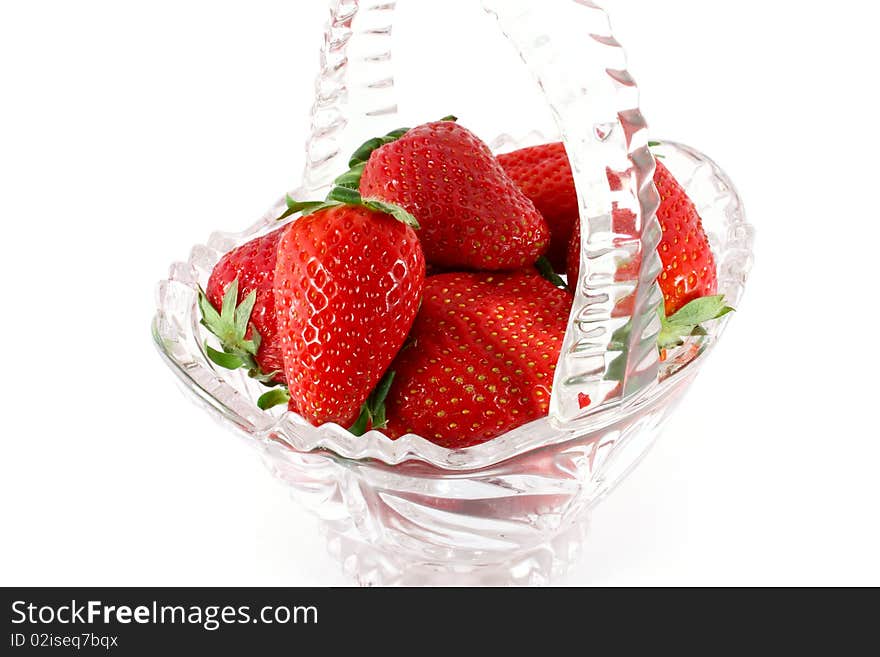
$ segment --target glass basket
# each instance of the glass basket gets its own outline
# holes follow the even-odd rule
[[[664,141],[649,149],[647,126],[639,110],[637,85],[627,72],[624,51],[612,35],[606,13],[591,2],[576,0],[471,0],[372,2],[335,0],[326,29],[302,184],[290,193],[296,198],[319,198],[347,165],[348,155],[366,139],[405,125],[416,125],[451,112],[499,152],[550,141],[565,141],[581,205],[581,277],[555,377],[549,416],[475,447],[450,451],[412,434],[393,441],[375,430],[357,438],[339,425],[312,426],[290,411],[261,411],[255,402],[264,389],[243,372],[217,369],[202,351],[207,334],[199,322],[197,294],[223,253],[276,227],[285,206],[283,197],[253,226],[239,233],[214,233],[160,283],[153,335],[160,352],[191,398],[261,451],[268,466],[299,500],[323,520],[331,551],[360,584],[539,584],[559,575],[578,554],[591,509],[640,461],[721,336],[730,316],[709,324],[707,335],[690,338],[661,362],[656,345],[659,320],[657,192],[653,184],[654,155],[659,155],[696,204],[718,263],[719,290],[734,307],[740,300],[751,263],[752,232],[733,184],[713,161],[688,146]],[[610,218],[621,207],[637,218],[623,235]],[[450,25],[457,43],[471,44],[437,56],[437,45],[450,38]],[[620,268],[637,257],[641,269]],[[582,394],[596,401],[581,409]],[[609,171],[621,182],[611,189]]]

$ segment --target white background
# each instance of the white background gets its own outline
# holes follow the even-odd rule
[[[226,433],[182,397],[150,343],[154,283],[213,230],[244,228],[298,178],[325,7],[324,1],[264,0],[251,2],[15,0],[0,3],[0,166],[3,404],[0,466],[0,585],[317,585],[345,583],[310,518],[291,501],[244,442]],[[716,158],[737,182],[758,232],[757,263],[745,300],[718,350],[647,461],[596,512],[585,558],[562,583],[603,585],[764,584],[880,584],[878,377],[878,182],[877,19],[862,1],[832,3],[606,0],[655,135],[691,143]]]

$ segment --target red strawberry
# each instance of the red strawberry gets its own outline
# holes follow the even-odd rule
[[[662,162],[658,160],[654,180],[661,199],[657,214],[662,230],[662,237],[658,250],[664,268],[658,281],[664,296],[666,317],[670,317],[696,299],[713,296],[717,290],[717,272],[714,258],[699,215],[693,203]],[[567,267],[568,279],[571,284],[578,279],[579,269],[580,231],[577,225],[569,245]]]
[[[519,269],[531,265],[546,250],[549,238],[547,225],[530,200],[518,189],[484,143],[471,132],[452,121],[447,120],[423,125],[407,131],[398,131],[391,136],[394,140],[383,144],[371,152],[360,176],[359,189],[364,199],[377,199],[402,206],[417,218],[421,226],[419,237],[428,263],[443,268],[461,268],[490,271]],[[359,162],[356,153],[353,163]]]
[[[532,270],[504,274],[454,273],[427,278],[423,302],[406,347],[400,353],[391,368],[397,373],[387,400],[388,433],[393,439],[408,433],[416,433],[444,447],[461,448],[481,443],[547,414],[553,376],[568,321],[572,300],[568,291],[557,288]]]
[[[242,346],[233,343],[252,340],[254,329],[259,334],[258,345],[253,358],[262,374],[277,382],[284,382],[284,368],[275,319],[275,304],[273,287],[277,245],[284,229],[279,229],[240,246],[224,255],[214,268],[208,282],[206,294],[211,305],[218,311],[222,309],[224,297],[232,284],[237,281],[236,307],[242,303],[251,293],[255,293],[255,299],[246,327],[239,341],[234,335],[234,326],[224,329],[216,324],[208,329],[218,334],[225,349],[232,352]]]
[[[414,230],[394,217],[362,206],[336,204],[300,218],[286,228],[278,245],[274,282],[277,322],[291,402],[306,419],[317,425],[331,421],[348,428],[358,418],[364,404],[401,347],[414,320],[424,284],[425,261]]]
[[[664,295],[667,316],[670,316],[693,300],[715,294],[717,290],[717,273],[715,261],[699,215],[692,201],[662,162],[658,161],[654,181],[661,198],[661,203],[657,213],[663,235],[658,249],[664,266],[659,282]]]
[[[547,222],[550,233],[550,241],[547,256],[556,271],[564,271],[566,251],[579,216],[579,209],[575,186],[566,150],[562,141],[519,150],[497,156],[498,161],[524,194],[530,199]]]

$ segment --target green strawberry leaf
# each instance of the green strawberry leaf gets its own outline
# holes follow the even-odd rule
[[[715,295],[703,297],[693,300],[666,320],[671,324],[690,325],[694,326],[703,322],[719,318],[733,311],[733,308],[726,306],[723,295]]]
[[[420,225],[415,217],[401,206],[376,199],[363,199],[356,189],[342,186],[335,186],[328,195],[327,201],[302,203],[298,205],[306,207],[302,212],[302,216],[307,216],[322,210],[345,205],[363,207],[371,210],[388,214],[402,223],[415,229],[419,229]]]
[[[363,205],[363,200],[357,188],[354,188],[342,186],[335,186],[328,195],[327,200],[339,203],[353,205]]]
[[[413,215],[403,208],[395,204],[389,203],[376,199],[362,199],[363,206],[375,211],[387,213],[402,223],[414,229],[418,230],[420,225],[414,215]]]
[[[238,279],[236,278],[229,284],[222,300],[221,309],[221,320],[225,326],[235,329],[235,313],[237,305],[238,291]]]
[[[349,167],[354,168],[362,164],[366,164],[373,152],[382,146],[397,140],[409,131],[409,128],[401,128],[392,131],[381,137],[372,138],[363,143],[352,155],[349,162]]]
[[[201,322],[220,342],[224,352],[239,355],[248,365],[257,351],[258,339],[256,330],[251,327],[253,339],[249,340],[245,337],[248,329],[250,316],[256,296],[253,291],[254,300],[245,299],[240,306],[236,306],[238,291],[238,282],[236,278],[227,288],[222,299],[221,310],[219,315],[210,303],[202,288],[198,289],[198,304],[202,314]],[[240,317],[240,311],[244,316]]]
[[[332,200],[300,202],[293,201],[288,197],[290,209],[276,220],[280,220],[295,214],[300,214],[304,217],[313,214],[322,210],[342,205],[342,203]]]
[[[694,335],[706,335],[706,331],[701,325],[706,322],[720,318],[735,310],[725,304],[723,295],[715,295],[695,299],[679,310],[670,317],[666,317],[663,306],[660,307],[661,330],[658,340],[658,345],[661,349],[682,345],[684,337]]]
[[[334,180],[334,185],[338,187],[342,187],[358,191],[361,177],[366,166],[366,162],[362,162],[353,166],[347,171]]]
[[[545,256],[542,256],[536,261],[535,266],[540,274],[544,278],[556,286],[567,290],[567,285],[563,279],[555,272],[551,263]]]
[[[363,436],[367,431],[370,420],[370,414],[366,402],[362,407],[359,416],[353,425],[349,428],[349,432],[356,436]]]
[[[212,362],[221,367],[232,370],[246,368],[250,377],[267,386],[275,385],[273,381],[279,372],[275,371],[268,373],[262,372],[255,359],[261,340],[259,333],[249,322],[256,302],[256,290],[252,290],[236,307],[238,292],[238,278],[226,288],[219,313],[214,308],[201,288],[198,289],[198,305],[202,316],[201,323],[219,340],[222,350],[215,349],[205,342],[205,353]],[[245,338],[250,329],[251,339]]]
[[[234,318],[235,331],[237,335],[246,335],[249,322],[256,300],[256,289],[252,290],[238,306],[235,311]]]
[[[316,213],[323,210],[343,205],[343,203],[336,201],[325,201],[318,204],[312,206],[308,208],[302,212],[302,216],[308,216]]]
[[[374,413],[373,418],[373,429],[383,429],[387,427],[387,422],[385,408],[383,403]]]
[[[372,405],[375,417],[380,411],[383,419],[380,426],[384,426],[385,401],[395,378],[396,372],[388,371],[372,394]]]
[[[207,357],[218,366],[232,370],[246,368],[250,377],[267,386],[277,385],[274,381],[279,371],[264,373],[257,364],[255,358],[262,339],[254,326],[249,323],[256,301],[256,290],[250,291],[236,307],[239,285],[237,278],[228,285],[224,293],[219,314],[213,306],[200,286],[198,292],[198,303],[202,316],[201,322],[219,341],[223,351],[215,349],[205,342],[204,346]],[[265,410],[289,401],[290,397],[287,387],[282,386],[273,388],[260,396],[257,402],[258,407]],[[245,338],[249,330],[251,334],[251,339]]]
[[[275,220],[279,221],[293,215],[301,212],[304,216],[313,212],[316,211],[317,207],[325,203],[321,201],[312,201],[300,202],[296,201],[288,195],[286,197],[287,210]]]
[[[198,289],[198,303],[202,316],[201,323],[211,330],[211,326],[219,326],[220,322],[220,316],[216,309],[212,306],[201,288]]]
[[[349,161],[349,167],[352,169],[360,165],[365,165],[372,153],[387,142],[381,137],[376,137],[365,142],[359,147],[355,151],[352,155]]]
[[[211,361],[223,368],[232,370],[240,368],[244,365],[243,360],[238,356],[232,353],[218,351],[209,346],[206,341],[205,346],[206,352]]]
[[[719,318],[735,310],[725,304],[723,294],[699,298],[691,302],[670,317],[666,317],[662,303],[658,311],[661,322],[661,329],[658,339],[658,349],[666,349],[682,345],[686,336],[704,336],[708,334],[702,324]],[[628,322],[615,331],[609,343],[608,351],[623,351],[611,361],[604,379],[618,381],[624,379],[627,347],[633,322]]]
[[[260,409],[267,410],[276,406],[284,404],[285,406],[290,400],[290,395],[288,391],[285,387],[279,387],[268,391],[259,397],[257,404]]]
[[[384,428],[387,424],[385,401],[389,392],[395,376],[395,371],[388,371],[381,380],[362,406],[359,416],[353,425],[348,430],[356,436],[362,436],[368,428],[377,429]]]
[[[278,375],[282,373],[281,370],[274,370],[268,373],[264,373],[258,369],[253,369],[248,372],[249,377],[253,378],[264,385],[271,388],[279,384],[275,380]]]

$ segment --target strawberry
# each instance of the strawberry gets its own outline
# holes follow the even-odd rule
[[[664,268],[659,281],[664,296],[667,315],[672,315],[692,301],[701,297],[714,295],[717,290],[717,274],[715,261],[699,215],[692,201],[665,166],[658,160],[654,179],[661,201],[657,214],[663,236],[658,248]]]
[[[532,270],[501,274],[477,273],[447,273],[426,280],[423,302],[408,342],[390,368],[397,373],[387,399],[388,433],[393,439],[407,433],[416,433],[444,447],[461,448],[481,443],[547,414],[554,372],[567,325],[573,297]]]
[[[715,295],[717,284],[715,262],[695,206],[665,166],[658,159],[654,180],[661,197],[661,204],[657,214],[664,235],[659,248],[664,269],[659,282],[664,295],[667,315],[672,315],[696,298]],[[577,280],[580,257],[580,243],[577,196],[569,163],[563,143],[557,142],[519,150],[497,157],[500,163],[547,220],[551,233],[551,241],[547,256],[552,265],[560,271],[564,265],[572,283]],[[627,211],[615,210],[615,222],[634,217]],[[620,181],[609,173],[609,181],[613,189],[620,187]]]
[[[714,258],[699,215],[693,203],[684,190],[661,161],[657,159],[654,181],[662,200],[656,214],[661,224],[662,236],[658,251],[664,268],[658,280],[665,302],[661,312],[661,331],[658,337],[658,345],[664,357],[666,349],[681,345],[685,336],[704,333],[701,324],[722,317],[734,309],[725,304],[723,295],[716,295],[717,276]],[[570,286],[576,286],[579,275],[581,242],[579,222],[576,222],[567,251],[566,270]],[[621,232],[631,232],[635,215],[629,210],[615,207],[612,211],[612,220]],[[626,278],[635,278],[640,261],[636,260],[621,268],[619,274]],[[624,299],[620,305],[620,312],[629,313],[628,307]],[[621,183],[609,175],[609,181],[613,188]]]
[[[558,271],[565,271],[566,253],[572,233],[579,216],[578,199],[567,153],[562,141],[523,149],[497,156],[497,160],[520,189],[534,204],[547,223],[550,233],[549,247],[546,255],[552,266]]]
[[[213,269],[207,285],[206,298],[215,311],[206,308],[202,298],[203,324],[220,339],[223,352],[208,348],[208,353],[214,361],[225,367],[235,368],[247,366],[254,377],[266,382],[284,382],[283,361],[275,319],[275,304],[273,287],[277,245],[284,229],[280,229],[248,242],[225,254]],[[227,307],[227,322],[223,319],[222,308]],[[236,327],[235,313],[242,317]],[[244,303],[252,297],[253,302]]]
[[[664,296],[666,316],[671,316],[691,302],[699,298],[714,295],[717,290],[717,275],[715,261],[699,215],[693,203],[679,184],[661,161],[657,160],[654,181],[662,201],[656,213],[663,233],[658,249],[664,268],[658,281]],[[567,258],[568,281],[572,284],[578,279],[580,260],[580,234],[579,225],[575,226],[569,246]]]
[[[286,228],[278,244],[274,281],[276,316],[291,406],[314,425],[330,422],[353,428],[354,433],[362,433],[370,423],[376,429],[384,425],[382,401],[393,376],[390,372],[374,392],[405,339],[415,317],[424,284],[425,261],[412,225],[418,226],[411,216],[389,207],[393,215],[379,210],[387,207],[352,198],[358,204],[289,202],[289,213],[302,210],[304,215]]]
[[[483,142],[465,128],[450,120],[442,120],[407,130],[403,129],[366,143],[352,158],[352,171],[342,177],[336,184],[356,185],[364,199],[377,199],[399,205],[414,215],[421,225],[419,236],[427,262],[438,267],[493,271],[519,269],[530,265],[546,251],[549,238],[547,224],[533,204],[516,186]]]

